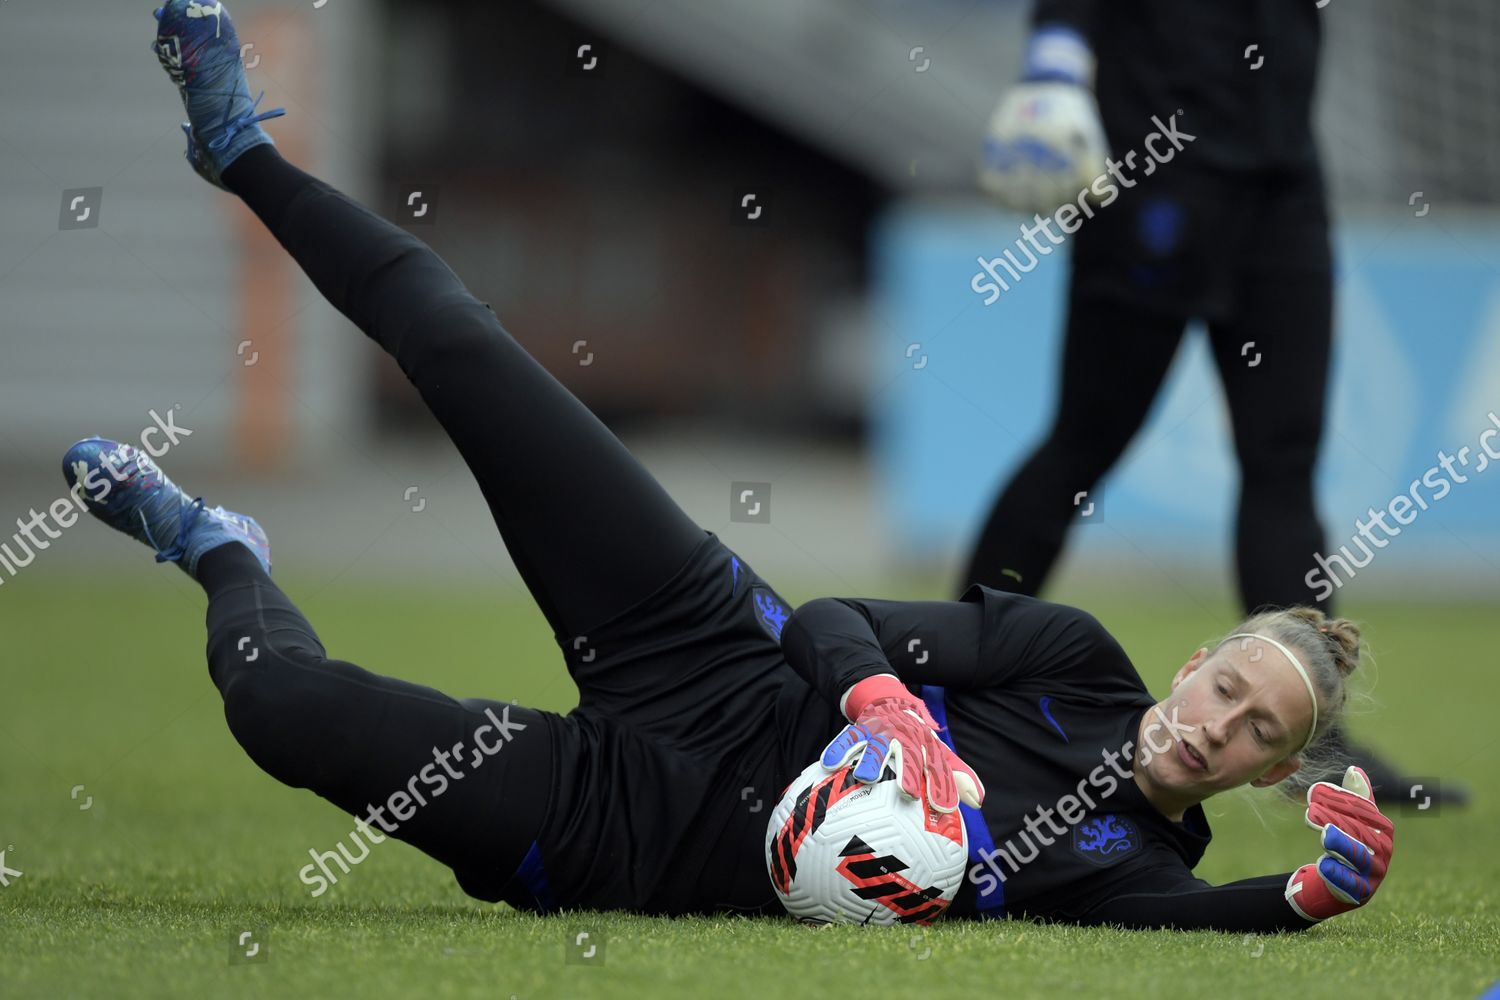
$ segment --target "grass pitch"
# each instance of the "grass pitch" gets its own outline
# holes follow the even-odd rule
[[[1469,810],[1399,815],[1396,862],[1373,905],[1304,934],[1268,937],[1052,927],[1018,921],[941,924],[930,929],[803,928],[783,919],[658,919],[586,912],[538,918],[464,897],[444,867],[392,840],[317,900],[296,877],[311,845],[327,849],[348,833],[350,819],[308,792],[285,789],[257,770],[230,737],[203,659],[202,596],[182,574],[143,562],[139,575],[107,579],[35,574],[10,580],[0,592],[0,845],[8,868],[24,873],[0,891],[0,996],[470,996],[538,998],[840,995],[885,984],[936,996],[1105,997],[1211,993],[1214,997],[1475,997],[1500,978],[1500,858],[1493,852],[1500,808],[1493,772],[1500,760],[1491,607],[1344,604],[1343,612],[1363,621],[1379,663],[1378,712],[1354,719],[1353,728],[1419,772],[1464,781],[1475,795]],[[539,613],[508,594],[364,584],[300,585],[294,571],[283,581],[335,656],[462,695],[485,695],[565,711],[576,696]],[[1278,794],[1245,792],[1207,803],[1216,838],[1197,874],[1216,882],[1292,868],[1314,857],[1316,837]],[[1076,602],[1100,615],[1158,691],[1193,648],[1232,621],[1233,609],[1153,604],[1117,596]],[[568,943],[584,931],[602,945],[591,964],[568,964]],[[236,963],[238,937],[248,931],[256,960]],[[786,588],[793,601],[816,596]]]

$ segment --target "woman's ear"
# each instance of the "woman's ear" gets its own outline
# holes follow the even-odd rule
[[[1295,754],[1274,765],[1259,777],[1249,783],[1254,787],[1260,788],[1267,787],[1279,783],[1301,768],[1301,758]]]
[[[1205,647],[1200,647],[1179,669],[1174,676],[1170,686],[1173,691],[1199,668],[1208,656],[1209,650]]]

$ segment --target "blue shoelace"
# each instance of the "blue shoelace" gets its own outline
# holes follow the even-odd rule
[[[244,113],[222,124],[223,133],[207,144],[209,150],[216,152],[226,147],[244,129],[267,120],[283,116],[287,113],[284,108],[276,108],[257,115],[255,111],[264,96],[264,89],[254,100],[250,109]]]
[[[178,561],[186,554],[188,534],[204,508],[204,499],[200,497],[181,509],[177,536],[172,546],[163,549],[151,535],[150,526],[143,511],[139,511],[146,536],[152,547],[157,550],[156,562]]]

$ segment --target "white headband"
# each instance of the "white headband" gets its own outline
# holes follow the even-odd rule
[[[1317,729],[1318,705],[1316,694],[1308,673],[1296,656],[1285,645],[1270,637],[1252,633],[1237,633],[1227,637],[1225,641],[1233,638],[1244,637],[1260,639],[1273,645],[1282,652],[1296,670],[1306,688],[1312,703],[1312,723],[1306,740],[1298,752],[1305,751],[1312,742]]]

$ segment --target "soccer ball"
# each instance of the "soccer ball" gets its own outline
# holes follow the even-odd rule
[[[888,765],[876,783],[864,784],[854,779],[852,763],[830,773],[816,760],[788,786],[770,819],[766,840],[768,871],[779,899],[792,916],[806,923],[929,924],[943,914],[958,891],[967,862],[967,836],[960,813],[935,813],[927,804],[904,795],[894,770]]]

